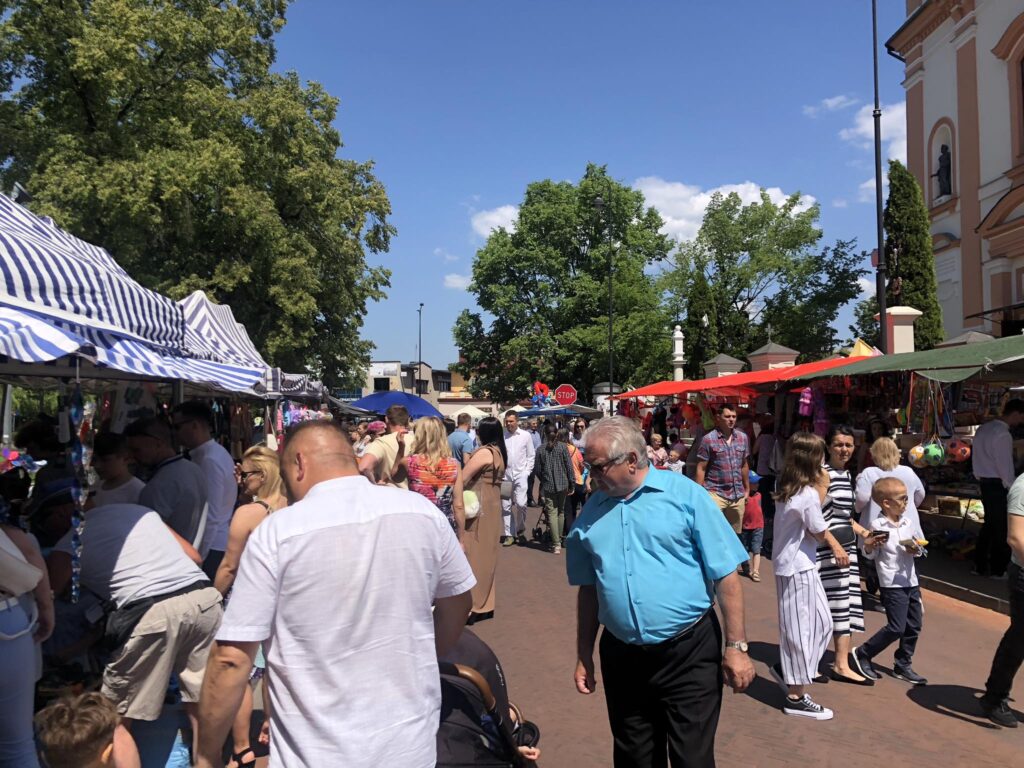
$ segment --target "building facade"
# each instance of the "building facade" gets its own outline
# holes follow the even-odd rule
[[[905,62],[908,167],[920,183],[931,218],[938,293],[947,339],[974,330],[1001,336],[1019,333],[1024,326],[1024,0],[906,0],[907,19],[886,44],[888,51]]]

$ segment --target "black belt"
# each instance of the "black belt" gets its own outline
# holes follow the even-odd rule
[[[210,581],[204,579],[170,592],[156,596],[140,598],[125,604],[120,610],[128,610],[140,605],[148,603],[150,606],[163,601],[198,590],[207,588],[212,586]]]

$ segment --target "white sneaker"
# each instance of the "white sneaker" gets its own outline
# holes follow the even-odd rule
[[[804,694],[801,698],[795,701],[791,699],[787,696],[783,710],[784,714],[805,717],[817,720],[831,720],[834,716],[833,711],[818,704],[811,699],[809,695]]]

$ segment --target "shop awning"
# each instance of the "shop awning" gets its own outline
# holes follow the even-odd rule
[[[209,359],[227,362],[264,371],[270,367],[255,347],[244,326],[237,322],[230,307],[211,301],[205,293],[197,290],[178,303],[184,312],[186,327],[186,345],[189,351]]]
[[[651,396],[664,397],[702,391],[741,389],[752,389],[758,386],[809,377],[819,373],[850,366],[859,361],[874,359],[862,357],[850,357],[825,360],[793,366],[757,371],[753,371],[719,377],[692,381],[666,381],[639,388],[613,397],[613,399],[620,399]],[[846,375],[846,370],[842,370],[841,375]]]
[[[889,372],[911,371],[940,382],[957,382],[982,373],[991,378],[1019,379],[1024,372],[1024,334],[991,341],[929,350],[868,358],[852,364],[841,371],[839,375],[850,376]],[[799,378],[808,379],[833,375],[829,370],[803,375]]]

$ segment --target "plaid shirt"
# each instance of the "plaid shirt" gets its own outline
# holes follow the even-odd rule
[[[744,496],[744,487],[742,467],[749,454],[749,440],[742,430],[736,429],[732,431],[731,440],[727,442],[721,432],[716,428],[704,436],[698,451],[698,461],[707,462],[704,482],[704,486],[709,492],[716,493],[726,500],[733,501]]]
[[[535,457],[535,471],[540,480],[542,489],[546,493],[560,492],[568,489],[575,481],[575,473],[567,445],[558,441],[550,451],[544,445],[537,450]]]

